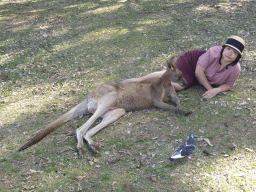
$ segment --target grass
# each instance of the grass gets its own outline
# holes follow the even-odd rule
[[[255,118],[256,102],[255,71],[256,67],[255,16],[254,1],[227,1],[157,0],[153,1],[139,0],[105,0],[83,1],[50,0],[20,1],[0,1],[0,146],[0,191],[168,191],[256,191]],[[66,124],[39,143],[23,152],[18,153],[17,149],[42,128],[85,98],[89,90],[104,82],[120,82],[127,78],[138,77],[163,68],[169,55],[178,55],[189,49],[204,49],[224,43],[227,37],[232,35],[238,35],[244,38],[247,44],[241,61],[242,73],[234,89],[225,95],[220,95],[208,101],[201,100],[201,95],[206,91],[200,86],[194,86],[190,89],[178,93],[183,109],[194,111],[190,117],[177,116],[170,112],[155,108],[129,113],[94,136],[94,141],[99,145],[100,154],[92,154],[85,144],[85,159],[78,159],[75,149],[77,144],[71,133],[90,117],[78,118]],[[191,130],[196,132],[198,148],[193,155],[197,161],[191,162],[184,158],[173,164],[167,161],[170,156],[187,138]],[[213,146],[209,146],[205,141],[201,140],[201,136],[209,139]]]

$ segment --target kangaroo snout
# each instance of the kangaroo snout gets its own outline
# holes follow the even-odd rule
[[[187,85],[187,84],[186,80],[182,77],[180,78],[182,79],[180,85],[184,87]]]

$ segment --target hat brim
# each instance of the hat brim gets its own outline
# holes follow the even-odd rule
[[[232,48],[237,51],[240,55],[242,54],[240,50],[234,46],[229,44],[226,44],[222,46],[227,46]]]

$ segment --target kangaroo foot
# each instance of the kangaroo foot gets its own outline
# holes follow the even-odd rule
[[[92,152],[97,153],[99,153],[96,149],[92,144],[89,144],[89,148]]]
[[[78,150],[78,154],[79,158],[81,158],[82,160],[83,156],[83,153],[82,148],[79,148]]]

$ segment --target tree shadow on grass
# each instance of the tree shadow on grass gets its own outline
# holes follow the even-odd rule
[[[207,48],[211,42],[207,39],[209,33],[219,33],[223,31],[229,31],[226,26],[228,21],[221,21],[221,18],[231,14],[217,8],[219,2],[212,2],[210,5],[204,2],[195,1],[182,3],[171,4],[167,2],[138,1],[128,1],[124,2],[114,1],[91,1],[87,2],[77,1],[62,1],[36,1],[38,2],[15,3],[3,4],[1,7],[3,18],[1,24],[3,30],[1,51],[5,56],[0,67],[7,72],[1,74],[3,81],[22,81],[22,84],[35,84],[39,81],[46,82],[51,82],[58,81],[58,77],[64,71],[69,71],[72,79],[72,73],[79,71],[83,71],[92,70],[100,76],[100,72],[104,74],[110,69],[115,73],[117,77],[131,71],[136,71],[138,64],[145,65],[149,63],[156,57],[163,53],[167,54],[170,52],[180,52],[192,48]],[[209,6],[210,11],[204,12],[204,10],[196,12],[195,10],[202,5],[206,7]],[[221,44],[224,38],[213,36],[209,38],[217,40],[216,45]],[[232,19],[229,28],[233,30],[237,30],[232,26]],[[214,23],[214,17],[219,23]],[[30,82],[25,81],[30,78]]]

